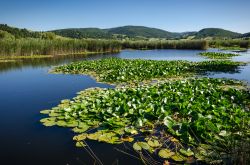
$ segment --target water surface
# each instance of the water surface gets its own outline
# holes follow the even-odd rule
[[[56,165],[76,165],[93,164],[93,160],[84,149],[76,148],[72,140],[73,134],[69,129],[56,127],[45,127],[38,122],[44,116],[38,113],[40,110],[47,109],[57,105],[63,99],[70,99],[75,96],[77,92],[92,87],[112,88],[114,87],[106,84],[98,83],[89,76],[77,75],[49,74],[48,71],[52,66],[68,63],[72,61],[104,58],[113,57],[132,59],[138,58],[142,59],[165,60],[179,60],[202,61],[207,59],[197,54],[203,51],[191,50],[149,50],[143,51],[125,50],[120,53],[111,55],[93,55],[89,57],[81,56],[77,56],[59,57],[51,59],[40,59],[26,60],[17,62],[5,63],[0,63],[0,120],[0,164],[13,165],[18,165],[22,164],[27,165]],[[140,161],[119,152],[115,150],[114,146],[124,150],[126,149],[122,146],[116,146],[90,141],[89,144],[92,149],[104,164],[141,164]],[[221,73],[211,74],[212,77],[224,77],[241,79],[250,82],[250,66],[248,65],[241,68],[240,73]],[[233,60],[242,61],[250,61],[250,54],[249,51],[238,57],[233,58]],[[211,51],[218,51],[213,49]]]

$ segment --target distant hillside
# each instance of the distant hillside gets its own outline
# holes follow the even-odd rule
[[[42,32],[30,31],[30,30],[11,27],[5,24],[0,24],[0,29],[2,38],[14,38],[10,36],[14,36],[16,38],[43,38],[48,39],[59,38],[60,36],[64,37],[81,39],[82,38],[106,39],[124,39],[128,38],[147,39],[151,38],[172,39],[200,39],[209,38],[213,39],[230,38],[241,38],[250,37],[250,33],[242,34],[218,28],[206,28],[201,30],[197,32],[183,32],[179,33],[166,31],[161,29],[153,28],[142,26],[125,26],[113,28],[106,29],[94,28],[76,28],[62,29],[54,30],[46,32]]]
[[[62,29],[50,31],[58,35],[65,37],[76,38],[80,39],[81,38],[110,38],[113,36],[104,30],[97,28],[70,28],[68,29]]]
[[[6,38],[10,39],[10,38],[14,39],[25,38],[34,38],[47,39],[64,38],[61,36],[59,36],[51,32],[43,32],[33,31],[25,29],[22,29],[14,27],[9,26],[6,24],[0,24],[0,38]]]
[[[245,37],[250,37],[250,32],[246,33],[245,33],[240,36],[244,38]]]
[[[10,34],[11,34],[16,38],[29,38],[27,37],[34,38],[39,38],[41,37],[41,33],[40,32],[36,32],[30,31],[26,29],[22,29],[8,26],[7,24],[0,24],[0,30],[7,32]]]
[[[140,37],[153,38],[173,38],[178,37],[178,33],[174,33],[159,29],[155,28],[151,28],[142,26],[122,26],[124,27],[119,27],[107,29],[104,29],[108,32],[112,34],[118,34],[125,35],[132,38],[140,36]]]
[[[204,38],[208,37],[219,38],[236,38],[240,36],[242,34],[234,32],[231,31],[218,28],[206,28],[201,30],[195,34],[196,38]]]
[[[51,31],[58,35],[65,36],[63,37],[78,38],[114,38],[115,35],[119,35],[124,37],[135,38],[139,37],[150,38],[161,38],[170,39],[187,38],[190,36],[199,39],[211,37],[209,38],[236,38],[241,36],[241,34],[227,30],[222,29],[218,28],[209,28],[203,29],[198,32],[183,32],[179,33],[171,32],[160,29],[141,26],[123,26],[121,27],[111,28],[107,29],[89,28],[80,28],[64,29]]]
[[[138,37],[153,38],[175,38],[179,36],[179,34],[177,33],[172,33],[164,30],[153,28],[146,27],[142,26],[122,26],[124,27],[119,27],[107,29],[91,28],[74,28],[55,30],[51,31],[58,35],[65,36],[63,37],[78,38],[111,38],[115,36],[116,35],[120,35],[126,37],[134,38]]]

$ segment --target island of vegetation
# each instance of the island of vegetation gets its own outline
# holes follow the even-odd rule
[[[117,85],[116,89],[108,89],[92,88],[79,92],[77,96],[71,100],[63,100],[58,106],[51,109],[40,112],[49,116],[40,120],[46,126],[51,126],[70,127],[76,134],[73,139],[76,143],[76,147],[88,147],[86,140],[95,140],[101,142],[114,144],[129,143],[141,160],[146,164],[151,164],[151,161],[158,161],[162,162],[170,160],[176,162],[183,162],[190,163],[199,161],[209,163],[214,162],[229,161],[236,162],[243,156],[248,156],[249,138],[249,118],[250,94],[246,87],[242,82],[234,80],[216,79],[201,77],[193,77],[199,75],[204,75],[210,71],[221,72],[237,72],[240,65],[245,65],[244,63],[228,61],[209,61],[199,62],[177,61],[130,60],[113,58],[107,59],[77,62],[66,65],[55,67],[51,72],[58,73],[85,74],[91,75],[99,81]],[[152,155],[152,157],[159,157],[154,160],[149,160],[148,155]],[[234,153],[242,152],[240,156]]]
[[[200,53],[200,55],[213,59],[228,59],[232,57],[239,56],[239,54],[235,53],[227,53],[213,52],[202,52],[204,53]]]

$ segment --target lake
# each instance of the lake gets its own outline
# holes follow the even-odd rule
[[[164,60],[181,60],[198,61],[209,60],[197,54],[204,51],[194,50],[147,50],[143,51],[135,50],[125,50],[120,53],[114,54],[83,56],[67,56],[44,59],[27,59],[23,61],[6,63],[0,63],[0,89],[1,93],[0,98],[0,130],[1,134],[0,139],[0,158],[1,164],[20,165],[20,164],[31,165],[56,165],[76,165],[93,164],[93,160],[83,148],[76,148],[75,144],[72,140],[73,132],[66,128],[50,127],[43,126],[39,121],[44,116],[39,113],[41,110],[50,108],[57,105],[63,99],[70,99],[75,96],[77,92],[91,87],[114,88],[113,86],[97,82],[89,76],[81,75],[48,74],[48,71],[54,66],[68,63],[72,61],[96,59],[112,57],[131,59],[139,58],[143,59]],[[115,147],[128,152],[123,145],[117,146],[89,141],[90,147],[104,164],[141,164],[140,161],[117,151]],[[240,79],[250,83],[250,65],[242,66],[239,73],[212,73],[208,75],[211,77],[223,77]],[[241,56],[234,57],[233,60],[238,61],[250,62],[250,49],[246,52],[241,52]],[[215,48],[208,51],[218,51]]]

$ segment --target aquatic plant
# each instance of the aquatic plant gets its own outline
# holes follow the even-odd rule
[[[126,49],[164,49],[193,49],[204,50],[208,48],[208,42],[204,40],[188,40],[184,41],[178,40],[168,40],[152,41],[148,41],[140,40],[138,41],[123,41],[122,44],[123,48]]]
[[[174,81],[167,81],[151,85],[138,85],[134,87],[127,87],[111,89],[102,89],[98,88],[90,89],[79,92],[77,96],[71,100],[63,100],[58,106],[48,110],[40,111],[49,116],[40,120],[46,126],[51,126],[70,127],[77,135],[73,138],[76,142],[77,147],[85,147],[85,140],[94,140],[111,144],[132,143],[134,150],[140,154],[147,152],[155,155],[159,155],[159,159],[171,159],[178,162],[193,162],[195,159],[209,161],[223,159],[223,155],[232,155],[234,150],[230,150],[231,142],[236,142],[236,144],[243,140],[245,145],[249,145],[249,137],[250,131],[249,127],[250,115],[249,111],[250,101],[250,95],[249,91],[242,89],[238,89],[230,86],[242,86],[242,83],[237,81],[220,79],[201,78],[199,79],[186,79]]]
[[[61,73],[84,74],[88,74],[94,76],[97,80],[110,83],[131,82],[140,82],[146,80],[158,79],[178,77],[184,77],[196,74],[203,74],[209,72],[237,72],[240,65],[244,65],[244,63],[228,61],[207,61],[199,62],[177,61],[165,61],[143,60],[138,59],[136,60],[131,60],[115,58],[106,58],[106,59],[86,61],[77,62],[57,67],[53,69],[53,72]]]
[[[52,40],[48,39],[44,39],[24,38],[26,39],[4,40],[0,40],[0,55],[3,56],[22,56],[45,55],[50,55],[73,54],[78,54],[90,52],[98,52],[100,53],[109,52],[113,53],[118,52],[121,50],[121,45],[118,41],[110,40],[93,40],[65,39],[54,39]]]
[[[64,100],[57,107],[40,112],[50,116],[41,120],[42,123],[47,126],[55,126],[72,127],[72,129],[77,135],[73,138],[76,142],[76,147],[85,147],[87,144],[85,140],[94,140],[111,144],[132,143],[133,148],[140,156],[143,161],[149,160],[143,156],[144,153],[156,155],[160,160],[167,159],[179,162],[192,162],[197,160],[208,161],[224,159],[222,154],[233,155],[232,143],[224,139],[235,140],[235,144],[240,144],[237,140],[248,145],[249,141],[248,135],[249,131],[248,126],[249,115],[248,111],[250,100],[249,91],[242,89],[241,82],[231,80],[213,79],[206,78],[196,79],[184,79],[183,77],[198,74],[205,74],[209,72],[233,72],[238,71],[238,67],[244,63],[228,61],[205,61],[201,62],[173,61],[131,60],[113,58],[109,58],[100,60],[76,62],[67,65],[59,66],[53,69],[53,72],[60,73],[87,74],[94,76],[97,80],[120,85],[124,83],[134,83],[126,86],[118,87],[114,89],[89,89],[81,92],[72,100]],[[161,80],[153,83],[154,79]],[[234,135],[240,131],[240,135]]]
[[[45,55],[51,55],[72,54],[76,54],[90,52],[97,52],[101,53],[105,52],[109,52],[113,53],[118,52],[123,48],[124,49],[130,48],[131,49],[207,49],[208,44],[207,41],[200,40],[188,41],[127,41],[109,40],[87,39],[72,39],[53,36],[53,33],[43,33],[41,38],[26,38],[14,39],[10,37],[1,37],[4,39],[0,39],[0,56],[22,56]],[[4,32],[4,36],[6,36]]]
[[[247,48],[235,47],[219,47],[220,50],[228,50],[236,52],[240,52],[247,51]]]
[[[229,39],[231,40],[227,39],[229,40],[212,40],[208,41],[209,43],[209,47],[218,48],[229,48],[232,47],[230,48],[234,47],[239,48],[244,48],[246,49],[250,47],[250,42],[249,40],[235,39]]]
[[[200,54],[200,55],[213,59],[227,59],[235,56],[239,56],[239,54],[233,53],[228,53],[214,52],[203,52],[201,53]]]

